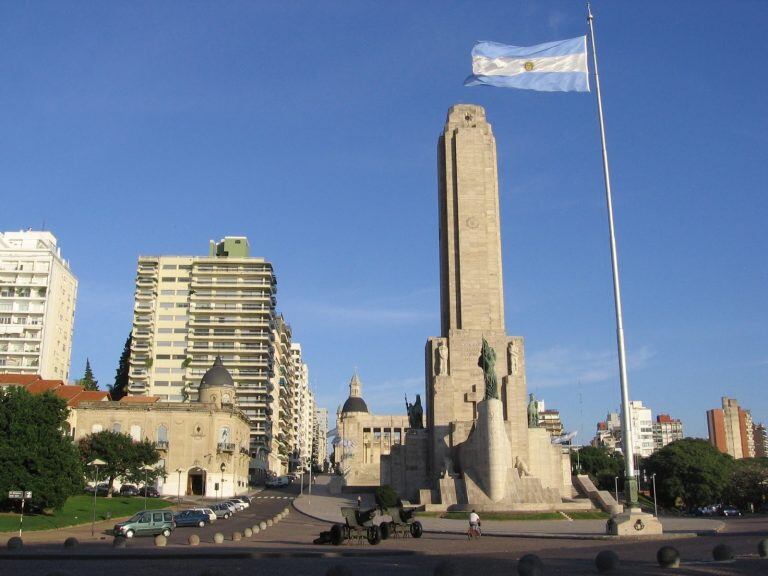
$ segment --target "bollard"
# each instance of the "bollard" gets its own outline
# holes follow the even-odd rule
[[[243,530],[243,535],[245,538],[249,538],[252,537],[253,533],[252,529],[247,527]]]
[[[156,547],[166,547],[167,543],[167,538],[162,534],[158,534],[160,535],[156,535],[154,539],[154,543]]]
[[[290,512],[290,508],[288,507],[286,507],[283,512],[285,516],[288,516]]]
[[[441,562],[435,567],[433,572],[433,576],[460,576],[460,572],[458,566],[453,562],[449,560],[446,560]]]
[[[266,530],[267,526],[266,522],[263,521],[259,523],[259,527],[261,531],[262,531]]]
[[[675,568],[680,566],[680,555],[677,549],[671,546],[662,546],[657,553],[657,562],[661,567],[670,568]]]
[[[79,541],[74,537],[69,537],[65,539],[64,543],[64,547],[67,548],[71,548],[76,547],[79,543]]]
[[[271,527],[273,524],[273,523],[272,519],[267,519],[266,521],[266,525],[267,527]]]
[[[534,554],[527,554],[520,558],[517,565],[518,576],[543,576],[544,572],[544,565],[540,558]]]
[[[113,540],[113,547],[116,548],[125,548],[127,544],[127,540],[125,537],[121,536],[116,536]]]
[[[200,538],[197,534],[193,534],[188,537],[188,544],[192,546],[196,546],[200,544]]]
[[[618,571],[619,567],[619,558],[617,554],[610,550],[603,550],[596,555],[595,562],[598,573],[604,573]]]
[[[242,539],[242,535],[240,532],[236,531],[237,532],[233,532],[232,536],[232,540],[235,541],[241,541]]]
[[[735,556],[733,548],[726,544],[720,544],[714,547],[712,552],[714,560],[719,562],[733,560]]]
[[[252,530],[254,535],[258,534],[260,532],[260,528],[259,525],[256,524],[252,526]]]
[[[215,544],[222,544],[224,541],[224,536],[222,533],[218,532],[214,534],[213,540]]]
[[[23,548],[23,541],[19,536],[15,536],[10,538],[7,542],[7,548],[11,550],[17,550]]]
[[[762,539],[758,544],[758,553],[760,557],[765,558],[768,554],[768,539]]]
[[[278,514],[271,520],[273,520],[273,524],[275,525],[279,523],[281,518],[280,519],[280,515]]]

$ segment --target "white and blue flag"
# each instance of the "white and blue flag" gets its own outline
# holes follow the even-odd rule
[[[551,42],[527,47],[510,46],[488,41],[479,42],[472,48],[472,63],[473,73],[464,82],[465,86],[487,85],[498,87],[528,89],[543,91],[589,91],[587,60],[586,35],[576,38]]]

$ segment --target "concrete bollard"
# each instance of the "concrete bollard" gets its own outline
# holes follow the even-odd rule
[[[266,526],[269,527],[273,526],[273,520],[271,519],[267,519],[266,522]]]
[[[7,544],[7,548],[11,550],[17,550],[23,548],[23,541],[19,536],[15,536],[8,539]]]
[[[193,534],[188,537],[188,544],[192,546],[196,546],[200,544],[200,538],[197,534]]]
[[[670,568],[675,568],[680,566],[680,555],[677,549],[671,546],[662,546],[657,553],[657,562],[661,567]]]
[[[435,567],[433,572],[433,576],[460,576],[460,572],[458,566],[453,562],[449,560],[446,560],[441,562]]]
[[[242,539],[242,535],[240,532],[236,531],[237,532],[233,532],[232,537],[232,541],[241,541]]]
[[[618,571],[619,567],[619,558],[617,554],[610,550],[603,550],[596,555],[595,562],[598,573],[605,573]]]
[[[154,539],[154,543],[156,547],[166,547],[167,543],[167,538],[162,534],[158,534],[160,535],[156,535]]]
[[[254,524],[251,529],[252,529],[254,535],[258,534],[260,532],[260,528],[258,524]]]
[[[213,540],[215,544],[222,544],[224,541],[224,536],[222,533],[218,532],[214,534]]]
[[[273,520],[273,524],[275,525],[279,523],[281,518],[280,519],[280,515],[278,514],[271,520]]]
[[[733,548],[726,544],[718,544],[712,551],[714,561],[728,561],[734,559],[735,555]]]
[[[527,554],[520,558],[517,565],[517,571],[519,576],[544,576],[544,565],[540,558],[534,554]]]
[[[266,522],[263,521],[259,523],[259,527],[261,531],[262,531],[266,530],[267,526]]]
[[[768,539],[762,539],[758,544],[758,553],[760,557],[764,558],[768,556]]]
[[[64,543],[64,547],[67,548],[71,548],[76,547],[79,543],[79,541],[74,537],[69,537],[65,539]]]
[[[252,537],[253,533],[252,529],[247,527],[243,530],[243,535],[245,538],[249,538]]]
[[[286,507],[283,512],[285,516],[288,516],[290,512],[290,508],[288,507]]]
[[[113,540],[113,547],[116,548],[125,548],[127,544],[127,540],[125,537],[121,536],[116,536]]]

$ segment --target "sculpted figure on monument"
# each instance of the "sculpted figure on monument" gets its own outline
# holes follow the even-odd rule
[[[527,410],[528,418],[528,428],[535,428],[539,427],[538,406],[533,393],[529,394],[529,402]]]
[[[508,345],[508,359],[510,374],[513,375],[517,375],[519,368],[519,353],[514,341],[510,341]]]
[[[421,402],[420,395],[417,394],[415,403],[412,404],[407,401],[407,394],[405,399],[410,429],[423,429],[423,408]]]
[[[515,458],[514,468],[518,470],[520,477],[529,476],[531,475],[528,467],[524,460],[517,455]]]
[[[440,343],[437,349],[437,354],[435,371],[436,375],[444,374],[447,370],[448,354],[448,348],[444,342],[440,342]]]
[[[484,399],[486,400],[491,398],[498,399],[498,389],[495,369],[496,353],[483,336],[481,355],[478,360],[478,366],[483,369],[485,385],[485,394]]]

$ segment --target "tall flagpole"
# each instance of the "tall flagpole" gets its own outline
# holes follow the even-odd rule
[[[634,474],[634,452],[629,405],[629,398],[623,323],[620,286],[611,189],[601,93],[593,21],[594,19],[589,2],[587,5],[592,51],[602,149],[602,155],[609,228],[615,309],[622,406],[622,439],[625,461],[625,485],[624,494],[626,503],[630,508],[637,507],[638,499],[638,492],[637,481]]]

